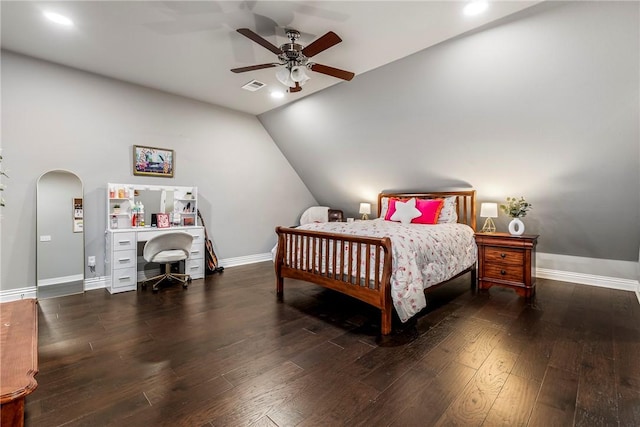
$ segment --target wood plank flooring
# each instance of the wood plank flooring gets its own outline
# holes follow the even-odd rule
[[[429,307],[409,324],[394,323],[394,335],[379,337],[380,312],[360,302],[310,284],[286,279],[284,301],[276,300],[273,264],[267,262],[225,269],[224,273],[193,282],[187,291],[176,285],[154,294],[149,290],[110,295],[105,289],[39,301],[39,387],[26,400],[26,426],[404,426],[640,426],[640,307],[634,293],[539,279],[536,297],[528,303],[511,290],[494,287],[487,293],[477,293],[469,287],[469,274],[427,293]]]

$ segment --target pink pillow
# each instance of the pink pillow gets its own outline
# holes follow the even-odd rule
[[[444,203],[444,199],[416,199],[416,207],[422,214],[421,216],[412,220],[411,223],[430,224],[436,224],[441,210],[442,210]],[[406,199],[390,198],[387,212],[384,218],[386,220],[390,220],[396,210],[395,205],[397,201],[404,202]]]
[[[408,199],[406,199],[390,198],[388,208],[385,216],[384,219],[390,221],[391,216],[395,213],[396,209],[395,205],[397,201],[404,202]]]
[[[412,223],[427,224],[436,224],[440,213],[443,207],[444,201],[443,199],[416,199],[416,208],[422,213],[421,217],[415,218],[411,221]]]

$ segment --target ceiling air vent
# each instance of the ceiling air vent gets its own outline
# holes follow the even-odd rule
[[[243,86],[241,87],[244,89],[250,91],[256,91],[266,86],[266,84],[262,82],[258,81],[254,79]]]

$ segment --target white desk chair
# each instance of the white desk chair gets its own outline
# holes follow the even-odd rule
[[[144,246],[143,255],[144,259],[148,262],[162,263],[166,266],[163,274],[147,279],[142,282],[142,286],[146,288],[147,282],[156,280],[152,288],[153,292],[157,292],[159,284],[166,279],[174,279],[182,283],[183,288],[187,288],[191,279],[189,274],[171,273],[171,263],[186,260],[189,256],[192,245],[193,237],[190,233],[177,231],[163,233],[148,240]]]

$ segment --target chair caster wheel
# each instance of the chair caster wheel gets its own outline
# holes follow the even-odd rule
[[[186,283],[182,285],[183,289],[187,289],[188,288],[188,284]]]
[[[153,294],[158,293],[158,289],[154,289],[156,288],[152,289],[152,292],[155,293]]]

